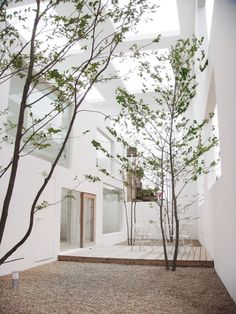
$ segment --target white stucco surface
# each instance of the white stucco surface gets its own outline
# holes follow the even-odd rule
[[[236,114],[235,100],[236,96],[236,64],[235,60],[236,50],[236,39],[235,35],[236,23],[236,5],[235,1],[229,0],[225,1],[215,0],[214,5],[212,19],[211,33],[209,45],[209,67],[207,72],[201,78],[199,89],[199,93],[196,101],[195,112],[196,116],[203,116],[207,111],[212,110],[212,98],[215,98],[215,105],[217,105],[218,111],[219,134],[221,157],[221,176],[208,191],[206,180],[204,185],[205,199],[200,209],[201,215],[201,222],[199,230],[199,236],[201,241],[209,251],[213,257],[215,264],[215,268],[225,286],[228,290],[231,296],[236,300],[236,248],[235,243],[236,231],[236,215],[235,206],[236,202],[235,185],[236,164],[235,159],[236,147],[234,137],[236,130],[235,118]],[[199,13],[198,18],[203,18],[202,8],[199,8]],[[216,91],[212,91],[211,85],[214,81]],[[204,29],[200,29],[200,34],[204,33]]]
[[[177,0],[177,5],[179,12],[181,34],[185,38],[194,34],[205,37],[203,48],[208,55],[209,63],[208,69],[198,76],[199,87],[192,114],[197,119],[203,119],[217,104],[218,114],[219,136],[221,156],[221,177],[215,181],[212,174],[206,177],[191,187],[190,193],[195,190],[204,196],[203,200],[194,206],[189,216],[202,218],[196,219],[192,233],[192,237],[200,240],[214,259],[215,268],[223,283],[232,297],[236,302],[236,248],[235,244],[236,232],[236,197],[235,188],[236,166],[235,160],[236,150],[236,142],[234,136],[236,132],[236,108],[235,104],[236,94],[236,0],[208,0],[204,1],[186,0]],[[35,266],[48,262],[56,260],[60,250],[60,220],[61,206],[60,201],[62,188],[73,189],[78,183],[73,179],[77,176],[82,179],[85,174],[99,175],[102,182],[93,183],[86,181],[75,188],[80,192],[96,194],[96,211],[95,244],[100,245],[110,245],[124,241],[126,237],[126,228],[124,216],[122,220],[121,231],[103,235],[103,183],[121,189],[121,183],[117,180],[100,174],[96,167],[96,152],[90,142],[96,138],[97,128],[105,131],[104,115],[82,111],[76,121],[70,141],[70,161],[67,167],[58,166],[54,172],[52,180],[42,195],[41,200],[46,200],[55,205],[36,214],[33,230],[27,241],[9,258],[9,262],[0,266],[0,275]],[[25,156],[21,162],[9,214],[9,218],[0,251],[0,257],[19,240],[25,233],[28,225],[30,205],[35,194],[43,180],[42,171],[49,171],[50,162],[34,156]],[[110,82],[99,87],[102,94],[107,96],[105,103],[85,103],[81,109],[90,109],[114,114],[119,110],[114,101],[114,89],[119,85],[117,80],[114,84]],[[158,221],[158,209],[150,208],[149,203],[139,202],[137,206],[137,222],[147,223],[151,220]],[[0,85],[0,93],[1,97],[0,110],[5,109],[8,102],[9,84]],[[5,164],[11,155],[11,144],[4,144],[0,156],[0,164]],[[160,48],[164,48],[175,42],[176,37],[163,38],[160,43]],[[6,178],[0,181],[0,201],[2,202],[7,183]],[[114,163],[112,167],[114,176],[118,178],[118,165]],[[115,152],[121,152],[121,147],[115,143],[113,148]],[[206,8],[214,9],[206,14]],[[69,61],[76,60],[74,55]],[[91,131],[83,135],[86,130]]]

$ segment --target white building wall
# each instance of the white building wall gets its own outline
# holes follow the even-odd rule
[[[207,112],[212,110],[210,100],[213,92],[218,109],[222,175],[208,191],[206,179],[199,183],[199,190],[206,194],[203,203],[199,204],[197,215],[202,215],[199,224],[199,238],[202,243],[210,251],[215,263],[215,268],[225,286],[236,302],[236,248],[235,244],[236,232],[236,196],[234,184],[236,172],[235,156],[236,152],[236,143],[234,139],[236,132],[236,108],[235,104],[236,94],[236,39],[235,35],[236,23],[236,2],[232,0],[215,0],[213,7],[211,33],[206,36],[209,23],[205,19],[212,14],[206,14],[205,9],[212,0],[206,0],[206,6],[199,7],[197,4],[205,2],[196,0],[196,31],[197,35],[204,35],[206,39],[204,48],[209,54],[209,67],[199,78],[199,90],[193,115],[197,118],[204,118]],[[54,203],[61,199],[61,188],[74,189],[76,184],[73,179],[77,174],[81,179],[84,174],[99,175],[96,168],[96,152],[89,142],[96,137],[96,129],[103,126],[103,117],[98,115],[84,112],[80,114],[72,134],[71,161],[69,168],[58,166],[49,185],[41,198]],[[38,265],[50,261],[56,260],[60,249],[60,202],[53,206],[38,213],[35,218],[35,222],[32,234],[22,247],[8,259],[20,259],[14,262],[7,263],[0,267],[0,274],[5,274],[15,270],[19,270]],[[24,235],[28,222],[28,212],[31,201],[37,189],[38,184],[42,183],[43,177],[40,172],[48,169],[50,164],[46,161],[33,156],[27,156],[22,163],[17,186],[15,190],[3,243],[0,249],[1,256]],[[108,185],[120,187],[120,183],[114,179],[104,176],[101,182],[97,183],[83,182],[77,189],[78,191],[92,193],[97,196],[96,216],[96,244],[114,244],[125,240],[125,221],[123,220],[121,232],[103,235],[102,230],[102,196],[103,182]],[[137,221],[148,223],[150,219],[157,220],[158,216],[156,209],[150,208],[148,203],[139,203],[137,209]],[[8,84],[0,87],[1,105],[6,105],[8,97]],[[10,157],[11,146],[6,144],[4,150],[1,150],[1,162]],[[2,201],[6,187],[6,181],[2,180],[0,187],[0,201]],[[82,137],[82,132],[90,128],[90,132]],[[215,91],[211,89],[211,83],[215,80]]]
[[[136,203],[136,223],[144,225],[147,229],[152,238],[156,239],[160,239],[161,238],[160,221],[160,216],[159,209],[158,205],[154,202],[141,202],[141,201]],[[180,219],[183,221],[188,221],[189,217],[190,218],[191,224],[191,238],[194,239],[198,239],[198,222],[196,210],[195,206],[193,206],[185,212],[180,215]],[[131,203],[127,202],[128,215],[129,223],[131,220]],[[157,226],[158,228],[155,227]]]
[[[0,268],[0,275],[6,274],[16,270],[20,270],[39,265],[43,263],[56,260],[60,250],[60,230],[61,194],[62,188],[73,189],[82,192],[92,193],[96,195],[96,209],[95,244],[100,245],[110,245],[115,243],[124,241],[126,238],[124,219],[122,221],[122,227],[120,232],[109,234],[103,234],[103,184],[107,184],[115,187],[121,188],[120,182],[109,177],[102,175],[98,171],[96,167],[96,151],[92,146],[91,141],[96,138],[97,126],[101,129],[105,129],[104,116],[86,112],[80,112],[76,121],[70,141],[71,146],[70,155],[70,163],[68,167],[57,166],[52,178],[48,186],[41,197],[41,201],[45,200],[54,205],[40,211],[35,216],[33,231],[30,236],[26,241],[12,256],[8,258],[9,263],[4,263]],[[49,162],[34,156],[26,156],[20,161],[18,173],[5,233],[0,250],[0,257],[23,237],[28,227],[30,206],[36,193],[44,179],[42,172],[49,170],[50,164]],[[0,165],[11,158],[12,148],[10,144],[5,144],[1,152],[1,160]],[[78,186],[78,182],[73,179],[77,176],[82,181],[85,174],[89,174],[100,177],[101,182],[94,183],[85,181]],[[0,103],[5,107],[8,101],[8,85],[0,86],[3,101]],[[7,184],[7,177],[0,182],[0,202],[2,203]],[[114,177],[118,175],[117,165],[113,165],[113,171]],[[121,153],[121,147],[114,143],[114,147],[115,151]],[[83,135],[84,130],[91,130],[87,134]]]
[[[200,183],[202,191],[202,183],[205,194],[205,198],[202,205],[199,209],[202,216],[200,227],[200,240],[210,252],[214,260],[216,270],[222,281],[232,297],[236,302],[236,248],[235,244],[236,232],[236,212],[235,208],[236,200],[235,186],[236,166],[235,160],[236,148],[236,143],[234,139],[236,132],[236,122],[235,124],[236,110],[235,102],[236,96],[236,39],[235,35],[236,23],[236,2],[232,0],[220,1],[222,0],[215,0],[213,10],[211,32],[209,39],[209,68],[201,78],[200,83],[199,92],[195,108],[195,113],[196,117],[204,116],[209,110],[212,104],[212,97],[214,98],[218,108],[219,135],[221,155],[221,167],[222,175],[208,191],[206,180]],[[204,8],[197,8],[197,20],[198,30],[201,35],[205,33],[202,27],[204,24]],[[211,83],[215,82],[215,96]]]

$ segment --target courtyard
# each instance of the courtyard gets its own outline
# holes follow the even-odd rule
[[[12,289],[11,284],[11,275],[0,277],[0,313],[8,314],[15,313],[33,314],[60,313],[79,313],[83,314],[94,313],[143,313],[194,314],[231,314],[236,313],[236,307],[213,268],[178,267],[175,272],[166,271],[164,267],[154,266],[116,265],[111,264],[67,262],[54,262],[25,271],[20,273],[18,288]]]

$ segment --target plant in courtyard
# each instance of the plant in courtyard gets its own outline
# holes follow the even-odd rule
[[[125,212],[126,225],[127,235],[127,244],[133,246],[135,242],[135,235],[136,213],[136,207],[137,195],[141,182],[142,177],[143,179],[144,173],[142,167],[141,168],[137,158],[136,153],[130,155],[128,152],[129,148],[127,142],[123,139],[118,137],[116,131],[109,127],[107,127],[114,138],[124,146],[128,147],[127,153],[127,157],[119,154],[111,154],[104,148],[102,144],[96,140],[92,140],[92,144],[95,149],[103,153],[106,158],[109,158],[117,164],[119,164],[119,176],[115,176],[104,168],[97,168],[101,173],[114,179],[118,182],[122,183],[123,199],[124,208]],[[111,118],[109,116],[109,121]]]
[[[200,121],[193,118],[193,99],[197,92],[197,73],[204,71],[207,65],[204,52],[199,50],[203,39],[191,38],[193,39],[180,40],[171,48],[169,53],[161,54],[153,49],[150,60],[156,60],[155,65],[142,59],[143,54],[136,54],[140,61],[139,72],[140,78],[145,77],[142,93],[146,94],[145,100],[139,95],[134,95],[119,87],[117,93],[117,101],[122,107],[120,114],[113,121],[113,127],[107,127],[111,134],[128,146],[136,146],[139,152],[138,156],[140,164],[144,170],[146,185],[156,189],[157,203],[160,215],[160,223],[162,234],[166,267],[169,268],[169,262],[166,239],[175,240],[172,267],[175,271],[179,245],[179,214],[184,212],[193,204],[195,195],[191,192],[191,188],[201,175],[207,174],[216,163],[215,159],[209,163],[205,162],[205,154],[219,142],[213,132],[206,137],[206,130],[213,114]],[[165,228],[166,220],[168,228]]]
[[[43,183],[39,186],[29,210],[29,225],[21,239],[0,258],[0,265],[24,243],[31,233],[34,221],[34,215],[39,205],[39,199],[49,182],[59,161],[63,158],[63,154],[81,105],[94,83],[104,82],[113,76],[105,74],[111,59],[116,52],[116,49],[122,41],[126,32],[136,24],[143,13],[148,8],[147,1],[143,0],[128,1],[127,5],[120,6],[120,1],[100,1],[74,0],[70,1],[38,0],[29,5],[27,1],[3,0],[0,5],[0,83],[3,87],[10,80],[19,82],[16,93],[10,94],[9,105],[5,104],[1,112],[1,144],[4,149],[6,143],[12,145],[12,155],[8,162],[1,165],[0,176],[2,180],[4,176],[7,182],[1,211],[0,228],[0,244],[1,246],[8,217],[9,210],[14,210],[11,205],[21,160],[26,155],[47,150],[51,153],[51,164],[47,172],[45,172]],[[68,62],[68,57],[76,53],[80,52],[80,58],[76,58],[76,62]],[[58,120],[67,122],[63,125],[58,125]],[[114,26],[107,27],[110,22]]]

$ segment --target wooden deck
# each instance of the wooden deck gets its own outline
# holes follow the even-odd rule
[[[134,264],[135,265],[154,265],[161,266],[165,265],[163,249],[161,246],[152,246],[154,247],[147,246],[139,247],[139,246],[131,248],[130,246],[115,245],[108,247],[97,246],[75,250],[60,254],[58,257],[59,262],[60,261],[92,262],[103,263]],[[213,267],[214,263],[211,257],[207,251],[204,247],[180,247],[178,257],[177,266],[207,267]],[[171,260],[173,256],[173,250],[170,248],[168,248],[168,256],[171,265]]]

